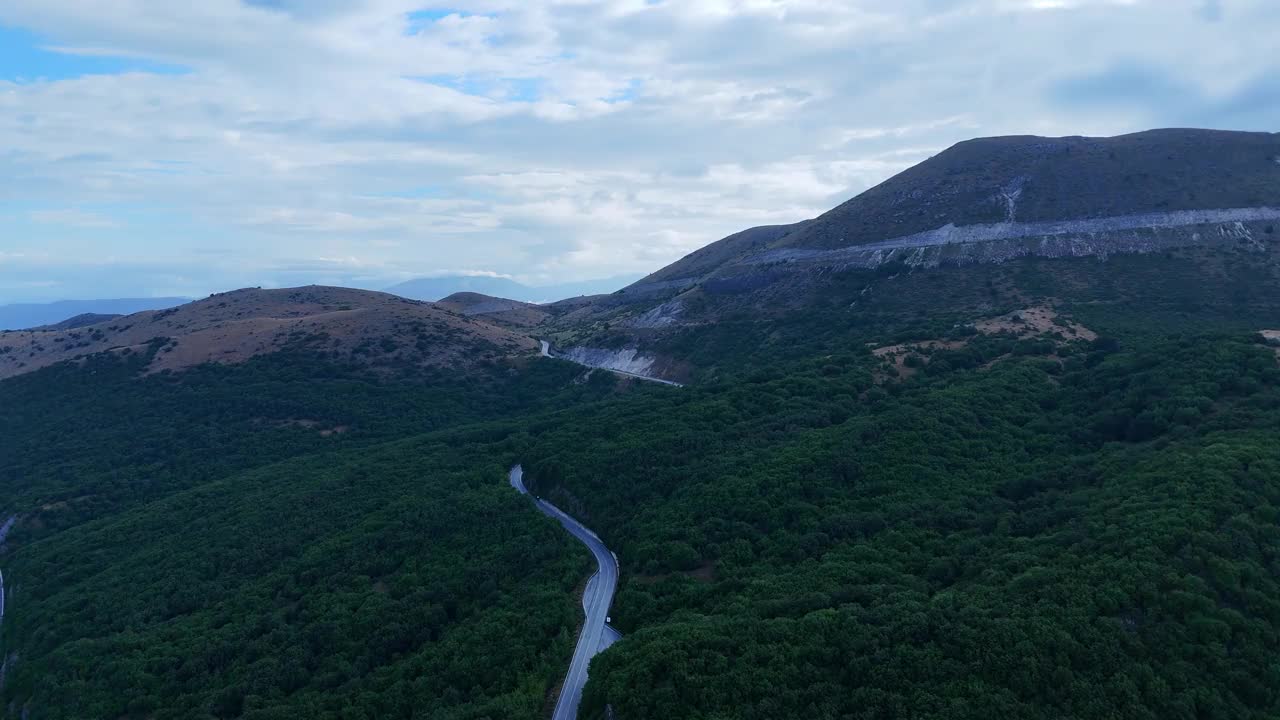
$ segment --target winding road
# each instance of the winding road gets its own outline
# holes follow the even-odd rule
[[[594,656],[620,638],[619,634],[607,625],[608,613],[617,585],[618,567],[616,558],[595,533],[550,503],[534,496],[535,505],[541,512],[559,521],[565,529],[590,549],[599,569],[589,580],[582,599],[586,618],[579,636],[572,660],[554,711],[553,720],[576,720],[590,661]],[[509,479],[511,486],[522,494],[530,495],[524,484],[522,466],[518,465],[511,469]]]
[[[14,515],[9,517],[0,527],[0,545],[2,545],[7,537],[7,535],[12,528],[18,516]],[[3,573],[0,571],[0,623],[3,622],[5,611],[5,594]],[[1,683],[4,677],[0,677]]]

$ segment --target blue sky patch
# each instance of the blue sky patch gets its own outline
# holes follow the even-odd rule
[[[437,199],[449,196],[448,192],[440,186],[421,186],[385,191],[364,193],[364,196],[372,198],[403,199],[413,200],[418,199]]]
[[[544,80],[537,78],[495,78],[470,75],[439,75],[414,76],[413,80],[449,88],[468,95],[517,102],[535,102],[541,98]]]
[[[625,88],[611,96],[604,98],[605,102],[612,103],[627,102],[635,100],[639,97],[642,86],[642,81],[633,77]]]
[[[138,58],[80,55],[53,50],[58,44],[23,29],[0,26],[0,80],[19,81],[60,80],[91,75],[107,75],[137,72],[160,74],[181,74],[188,71],[184,68],[162,64]]]
[[[453,15],[464,17],[480,16],[491,17],[487,15],[467,12],[449,8],[427,8],[415,11],[406,14],[407,23],[406,34],[415,34],[444,18]]]

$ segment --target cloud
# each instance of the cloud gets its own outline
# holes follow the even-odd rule
[[[1280,8],[1269,0],[901,0],[715,0],[653,3],[645,0],[456,0],[443,7],[412,0],[215,0],[181,4],[157,0],[0,0],[0,26],[18,28],[46,56],[128,59],[57,74],[0,73],[0,215],[15,217],[0,239],[0,253],[51,255],[41,274],[97,296],[123,282],[195,295],[232,286],[340,280],[379,288],[405,276],[451,268],[547,280],[646,272],[742,227],[808,218],[962,138],[999,133],[1110,134],[1175,124],[1270,130],[1280,122],[1276,77],[1280,77]],[[31,295],[0,278],[0,302]],[[359,267],[317,263],[315,258],[360,259]]]
[[[1123,60],[1098,71],[1064,79],[1053,86],[1052,95],[1062,108],[1100,107],[1105,108],[1158,108],[1165,110],[1194,101],[1192,94],[1196,92],[1195,88],[1178,80],[1174,74],[1128,60]]]
[[[39,224],[56,225],[78,228],[98,229],[105,228],[115,228],[121,225],[117,220],[105,215],[74,209],[59,209],[33,211],[28,215],[32,221]]]

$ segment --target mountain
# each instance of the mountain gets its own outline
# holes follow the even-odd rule
[[[415,279],[387,288],[386,292],[417,300],[436,301],[459,292],[470,292],[512,299],[530,303],[545,303],[566,298],[612,292],[633,281],[634,276],[621,276],[595,280],[531,287],[503,277],[481,276],[448,276],[442,277]]]
[[[130,299],[74,300],[61,301],[42,304],[20,304],[0,305],[0,329],[18,330],[56,324],[71,318],[87,314],[110,315],[120,315],[149,310],[162,310],[186,303],[190,299],[178,298],[136,298]]]
[[[390,368],[397,366],[466,366],[483,359],[534,351],[538,345],[527,336],[452,313],[428,303],[409,300],[389,294],[344,288],[314,286],[279,290],[245,289],[221,294],[167,310],[142,312],[78,328],[0,332],[0,378],[97,353],[144,354],[151,352],[147,371],[179,370],[210,362],[233,363],[284,350],[321,352],[335,360]]]
[[[435,303],[436,306],[464,316],[480,316],[491,322],[511,327],[532,328],[538,326],[548,318],[549,314],[538,305],[474,293],[464,292],[453,294]]]
[[[1280,134],[1193,130],[1160,130],[1109,138],[1047,138],[1028,136],[977,139],[957,145],[863,193],[815,219],[794,225],[757,228],[730,236],[624,289],[629,295],[687,286],[716,277],[756,275],[791,265],[809,269],[872,268],[897,261],[914,267],[999,262],[1022,256],[1075,257],[1162,251],[1167,248],[1204,244],[1236,232],[1269,236],[1280,216]]]
[[[532,289],[508,278],[484,276],[448,276],[446,277],[424,278],[408,281],[386,288],[386,292],[412,299],[433,302],[459,292],[473,292],[502,297],[519,298],[526,298]]]
[[[119,314],[106,314],[84,313],[53,324],[29,328],[29,330],[52,331],[77,329],[106,322],[124,316]]]
[[[0,380],[0,560],[4,590],[0,716],[9,717],[347,717],[540,718],[582,689],[579,719],[918,717],[927,720],[1274,717],[1280,705],[1280,571],[1280,256],[1275,135],[1177,130],[1106,139],[999,138],[966,142],[810,221],[741,231],[619,291],[538,305],[467,291],[430,303],[342,288],[243,291],[73,330],[0,334],[9,355],[51,363]],[[584,609],[605,607],[610,630],[583,621]],[[618,573],[613,597],[597,565],[614,559]],[[577,648],[599,649],[583,679]],[[684,388],[639,381],[637,375],[685,381]],[[536,501],[512,488],[515,465]]]
[[[777,247],[828,249],[912,237],[948,226],[1025,225],[1027,233],[1009,232],[1007,237],[1032,237],[1046,229],[1035,224],[1059,221],[1080,221],[1080,226],[1060,228],[1061,234],[1111,230],[1107,224],[1087,222],[1137,215],[1152,216],[1133,227],[1174,227],[1190,223],[1177,212],[1273,207],[1279,204],[1280,134],[1170,129],[1105,138],[1016,136],[977,139],[961,143],[842,204],[786,238]]]
[[[755,227],[736,233],[697,250],[678,261],[647,276],[626,289],[634,293],[641,288],[652,290],[680,287],[684,284],[713,271],[731,260],[763,250],[772,243],[808,225],[809,221],[785,225]]]
[[[966,322],[1019,309],[1003,302],[1019,296],[1026,307],[1042,301],[1131,302],[1143,298],[1170,312],[1175,307],[1218,308],[1220,318],[1243,319],[1238,311],[1224,311],[1227,299],[1265,312],[1275,306],[1266,289],[1276,278],[1276,228],[1280,220],[1280,134],[1196,130],[1161,130],[1110,138],[992,137],[961,143],[867,191],[815,219],[791,225],[756,228],[727,237],[611,295],[552,304],[550,329],[560,345],[601,346],[650,354],[658,367],[681,354],[666,346],[678,334],[722,325],[727,317],[753,318],[757,329],[769,319],[810,317],[835,307],[846,307],[841,324],[879,308],[879,318],[907,318],[903,311],[934,312]]]

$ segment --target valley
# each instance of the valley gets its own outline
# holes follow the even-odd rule
[[[572,720],[577,717],[583,689],[587,680],[587,669],[591,659],[618,639],[616,633],[607,627],[608,613],[613,599],[619,573],[615,556],[603,543],[597,535],[549,503],[535,497],[533,502],[540,512],[555,519],[572,535],[590,549],[597,566],[597,571],[588,581],[582,598],[586,619],[578,633],[578,639],[566,678],[560,687],[553,715],[553,720]],[[523,495],[529,494],[523,483],[523,468],[518,465],[509,472],[510,485]]]
[[[346,288],[247,289],[80,326],[0,333],[0,511],[14,518],[0,544],[3,716],[37,718],[542,718],[594,720],[845,718],[1271,718],[1280,704],[1280,572],[1280,366],[1275,330],[1280,324],[1280,176],[1278,135],[1178,130],[1109,138],[994,138],[963,142],[814,219],[732,234],[616,292],[535,304],[467,291],[429,302]]]

